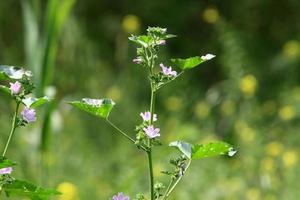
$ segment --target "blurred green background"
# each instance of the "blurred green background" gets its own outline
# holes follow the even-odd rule
[[[214,158],[194,162],[183,181],[170,199],[249,200],[296,200],[300,198],[299,170],[300,118],[300,0],[254,0],[226,1],[166,0],[162,1],[106,0],[10,0],[0,2],[0,64],[25,66],[34,72],[38,95],[46,94],[55,97],[56,101],[47,107],[38,111],[38,122],[18,131],[6,156],[19,162],[14,175],[45,186],[57,188],[64,193],[58,200],[70,200],[107,199],[120,190],[132,197],[139,192],[148,192],[148,177],[146,156],[116,134],[108,124],[78,110],[71,109],[64,101],[88,97],[94,98],[111,97],[117,104],[111,114],[112,121],[134,136],[134,126],[141,121],[139,113],[149,109],[149,87],[144,69],[132,63],[135,53],[135,46],[126,39],[131,33],[138,34],[144,33],[147,26],[168,27],[168,32],[179,36],[168,41],[168,45],[162,48],[161,58],[185,57],[210,53],[217,55],[215,59],[200,66],[161,90],[158,95],[156,112],[159,117],[163,144],[179,139],[194,143],[201,143],[221,139],[233,144],[239,151],[234,158]],[[8,134],[13,105],[9,99],[0,93],[0,146],[4,146]],[[163,169],[168,169],[168,159],[177,154],[165,145],[154,150],[155,179],[167,183],[167,177],[159,172]]]

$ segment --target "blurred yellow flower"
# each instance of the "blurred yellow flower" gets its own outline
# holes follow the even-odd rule
[[[283,46],[283,49],[282,49],[284,56],[288,57],[289,58],[294,58],[300,56],[300,41],[294,40],[289,40],[291,41],[287,41]]]
[[[121,90],[117,87],[115,86],[110,87],[107,91],[106,96],[114,100],[115,101],[117,101],[121,98],[122,94]]]
[[[249,127],[247,123],[245,121],[239,120],[235,123],[234,128],[235,126],[235,131],[240,137],[242,141],[247,142],[249,143],[254,141],[256,136],[256,132],[253,128]]]
[[[223,114],[229,116],[227,115],[232,115],[235,111],[235,104],[234,102],[230,100],[227,100],[223,102],[221,106],[221,111]]]
[[[272,100],[267,100],[269,101],[264,102],[262,106],[262,110],[264,114],[269,115],[271,115],[275,113],[276,111],[276,102]]]
[[[175,111],[177,111],[181,109],[182,105],[182,100],[178,97],[174,96],[170,96],[172,97],[167,98],[165,104],[168,110]]]
[[[135,33],[139,31],[140,30],[140,26],[141,26],[140,20],[137,16],[133,15],[126,15],[123,19],[122,23],[122,27],[125,32],[130,33]]]
[[[277,142],[276,141],[274,142],[269,143],[266,147],[266,154],[270,156],[274,156],[275,157],[281,154],[284,148],[282,144],[283,143]]]
[[[203,13],[203,17],[202,15],[203,20],[207,23],[209,23],[213,24],[217,22],[219,18],[219,13],[217,9],[215,8],[206,8]]]
[[[63,194],[59,196],[59,200],[79,200],[78,190],[76,186],[73,184],[69,182],[64,182],[60,184],[59,185],[57,189],[58,191],[62,193]]]
[[[278,114],[281,119],[285,121],[287,121],[293,119],[295,116],[295,111],[293,107],[288,105],[287,106],[283,106],[282,109],[281,107]]]
[[[246,199],[249,200],[260,200],[261,198],[261,193],[259,189],[257,188],[250,188],[250,189],[246,191]]]
[[[298,160],[298,156],[296,151],[294,150],[289,150],[285,152],[282,156],[283,163],[285,166],[285,167],[289,168],[287,167],[291,167],[296,164],[297,160]]]
[[[274,171],[275,167],[274,159],[270,157],[266,157],[262,159],[261,162],[261,168],[263,171],[267,171],[269,172]]]
[[[244,94],[246,97],[250,97],[253,96],[256,91],[257,87],[257,79],[252,75],[247,75],[243,77],[240,81],[240,89]]]
[[[207,117],[210,113],[211,107],[210,109],[210,105],[207,102],[203,101],[199,102],[196,105],[195,109],[195,113],[198,118],[203,119]]]

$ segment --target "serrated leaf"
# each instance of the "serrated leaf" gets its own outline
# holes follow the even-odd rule
[[[16,79],[20,79],[25,75],[31,77],[32,75],[31,71],[27,70],[24,69],[24,68],[12,66],[0,65],[0,80]]]
[[[46,96],[39,98],[29,97],[23,100],[22,102],[26,107],[35,108],[39,107],[51,101],[51,98],[50,98]]]
[[[201,64],[206,61],[207,61],[211,59],[216,56],[211,54],[207,54],[207,55],[199,57],[199,56],[192,57],[184,59],[179,58],[173,59],[170,60],[178,67],[183,70],[191,69]]]
[[[192,159],[200,159],[204,158],[217,156],[222,155],[226,155],[233,156],[236,152],[233,147],[233,146],[227,143],[219,141],[215,142],[212,142],[207,144],[201,145],[195,144],[197,145],[193,145],[192,150]]]
[[[182,153],[190,159],[192,154],[192,145],[188,143],[181,141],[173,141],[175,142],[171,142],[169,145],[169,146],[178,148]]]
[[[107,98],[101,99],[97,99],[83,98],[82,101],[79,101],[67,102],[71,105],[84,111],[101,118],[106,118],[108,117],[111,110],[115,104],[113,101],[113,100]]]
[[[25,181],[19,180],[13,180],[12,182],[5,184],[2,186],[5,192],[8,197],[12,196],[27,197],[31,199],[32,200],[48,200],[50,196],[57,195],[61,194],[61,193],[53,189],[47,189],[40,187],[36,186],[33,184]]]
[[[17,164],[15,162],[8,159],[2,156],[0,158],[0,169],[1,169],[14,166],[15,165]]]
[[[5,94],[10,96],[11,95],[11,91],[8,87],[1,85],[0,86],[0,91],[4,93]]]

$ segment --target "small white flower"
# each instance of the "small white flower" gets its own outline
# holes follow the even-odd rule
[[[203,56],[201,56],[201,59],[205,61],[210,60],[216,56],[212,54],[207,54]]]

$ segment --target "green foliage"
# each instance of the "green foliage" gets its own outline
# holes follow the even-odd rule
[[[33,76],[32,75],[31,72],[22,68],[13,66],[0,65],[0,81],[12,79],[23,79],[21,78],[25,75],[29,77]]]
[[[101,99],[95,99],[83,98],[82,101],[77,101],[67,102],[71,105],[79,109],[89,113],[100,118],[108,118],[109,114],[111,110],[114,106],[115,104],[113,101],[113,100],[107,98]]]
[[[230,144],[223,142],[219,141],[206,144],[202,145],[196,144],[192,144],[180,141],[174,141],[169,144],[169,146],[175,147],[179,149],[187,158],[195,160],[196,159],[200,159],[204,158],[217,156],[222,155],[226,155],[233,156],[236,152]]]
[[[17,164],[15,162],[8,159],[2,156],[0,158],[0,169],[6,168],[7,167],[11,167]]]
[[[170,60],[178,67],[183,70],[186,70],[191,69],[198,66],[199,65],[208,60],[204,59],[202,58],[204,57],[194,56],[196,57],[192,57],[184,59],[179,58],[173,59]]]
[[[22,100],[22,102],[26,107],[35,108],[39,107],[51,101],[51,98],[50,98],[46,96],[39,98],[29,97],[25,99]]]

